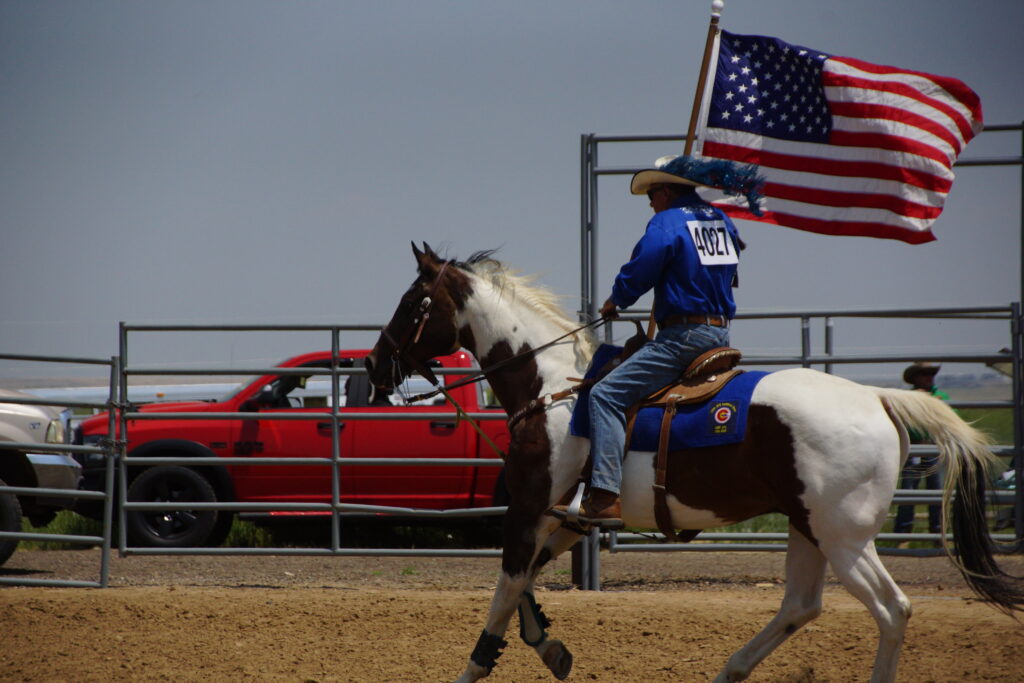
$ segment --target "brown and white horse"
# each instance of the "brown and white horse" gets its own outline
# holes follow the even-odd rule
[[[875,618],[880,635],[871,681],[893,681],[911,605],[878,559],[873,540],[884,523],[908,449],[907,427],[928,432],[938,447],[946,476],[942,528],[954,533],[956,548],[946,547],[972,589],[1006,613],[1023,608],[1024,592],[1020,579],[1006,575],[995,564],[985,524],[983,496],[986,467],[996,464],[984,436],[963,422],[946,404],[922,392],[867,387],[810,369],[786,369],[764,376],[753,393],[745,440],[740,444],[688,450],[670,459],[667,488],[675,528],[702,529],[726,525],[768,512],[781,512],[790,519],[785,593],[779,613],[748,643],[729,658],[717,681],[740,681],[791,634],[820,614],[826,563]],[[413,245],[419,272],[366,362],[374,384],[387,387],[431,358],[464,347],[487,369],[569,333],[577,326],[557,309],[554,296],[517,276],[483,252],[464,262],[443,260],[425,244],[422,252]],[[558,679],[566,678],[573,658],[562,642],[546,637],[547,620],[533,601],[533,583],[542,566],[581,538],[545,512],[577,482],[588,456],[588,440],[569,435],[572,398],[531,411],[514,425],[504,473],[511,500],[506,514],[502,570],[486,623],[459,683],[477,681],[490,673],[500,655],[512,614],[519,609],[521,635]],[[531,402],[570,386],[569,377],[582,377],[596,344],[589,334],[577,333],[566,341],[487,371],[487,379],[510,415]],[[625,460],[621,510],[628,526],[654,528],[653,453],[632,451]]]

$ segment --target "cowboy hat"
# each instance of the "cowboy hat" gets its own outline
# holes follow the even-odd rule
[[[683,155],[667,155],[656,160],[654,168],[642,170],[634,174],[631,181],[630,190],[633,195],[641,195],[647,193],[654,184],[681,184],[718,189],[728,195],[745,197],[750,210],[756,215],[761,215],[759,206],[760,194],[764,181],[758,174],[758,167],[754,165],[743,165],[725,160],[714,159],[706,160]]]
[[[909,366],[904,370],[903,377],[904,383],[913,384],[913,380],[916,376],[923,375],[935,376],[939,371],[942,365],[928,362],[915,362]]]

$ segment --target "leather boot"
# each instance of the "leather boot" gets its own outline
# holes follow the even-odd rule
[[[594,487],[590,489],[589,495],[583,501],[578,516],[579,522],[586,526],[596,526],[607,529],[620,529],[624,527],[621,517],[621,504],[619,494],[607,490]],[[560,504],[552,507],[550,513],[561,519],[568,519],[568,504]]]
[[[603,522],[616,522],[621,526],[621,503],[619,494],[614,492],[599,488],[592,488],[589,496],[583,505],[583,514],[595,522],[599,520]]]

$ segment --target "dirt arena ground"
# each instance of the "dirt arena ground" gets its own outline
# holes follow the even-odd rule
[[[297,683],[444,681],[458,677],[482,627],[498,567],[497,559],[255,557],[114,557],[108,589],[0,587],[0,681],[285,681]],[[562,639],[576,656],[570,681],[700,681],[712,679],[728,657],[772,617],[782,597],[783,556],[779,553],[602,554],[604,592],[582,592],[569,588],[569,559],[561,558],[543,572],[536,596],[553,622],[551,636]],[[946,558],[900,558],[883,559],[915,605],[899,673],[899,681],[1024,681],[1024,626],[973,599]],[[873,658],[877,630],[865,609],[829,577],[823,616],[793,637],[754,672],[753,681],[866,681]],[[99,551],[82,551],[18,551],[0,571],[3,577],[98,579]],[[532,650],[521,643],[514,618],[505,652],[489,681],[554,681]],[[1024,557],[1002,558],[1011,573],[1024,574]]]

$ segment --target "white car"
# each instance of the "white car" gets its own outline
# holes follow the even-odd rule
[[[78,490],[81,479],[81,466],[68,454],[45,452],[47,444],[64,444],[70,441],[69,419],[71,411],[57,407],[4,402],[13,399],[34,399],[31,395],[0,388],[0,487],[59,489]],[[0,531],[17,532],[21,530],[21,516],[28,517],[33,526],[42,526],[50,522],[58,510],[72,507],[76,501],[74,497],[37,496],[0,492]],[[0,538],[0,566],[8,559],[18,545],[16,540]]]

